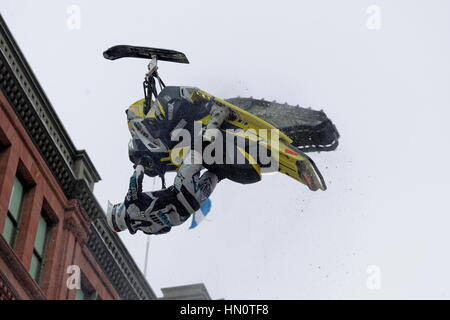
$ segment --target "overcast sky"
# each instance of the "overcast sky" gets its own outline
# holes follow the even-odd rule
[[[450,1],[440,1],[240,1],[98,1],[2,0],[1,13],[78,149],[87,150],[102,178],[95,188],[95,194],[105,209],[107,201],[119,202],[124,198],[132,170],[127,154],[128,132],[124,109],[142,96],[142,83],[147,61],[127,59],[113,62],[102,59],[102,51],[115,44],[129,44],[174,49],[186,53],[191,65],[160,63],[160,73],[167,84],[196,86],[220,97],[251,96],[324,110],[336,125],[341,135],[339,150],[330,153],[310,154],[322,172],[330,189],[311,193],[305,186],[281,174],[265,176],[261,182],[249,186],[221,181],[212,197],[213,210],[197,229],[187,231],[189,223],[173,229],[168,235],[151,237],[148,279],[156,294],[161,295],[159,288],[203,282],[213,298],[239,299],[364,298],[449,298],[450,239],[448,122],[450,102]],[[138,265],[143,268],[147,236],[122,233],[121,237]],[[68,22],[70,4],[80,9],[80,28]],[[146,189],[153,188],[153,179],[146,178]]]

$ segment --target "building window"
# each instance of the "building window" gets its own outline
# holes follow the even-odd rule
[[[98,300],[100,299],[97,293],[94,289],[92,289],[86,285],[86,281],[82,278],[81,287],[80,289],[77,289],[75,300]]]
[[[17,236],[18,228],[23,201],[24,195],[24,186],[20,180],[16,176],[14,180],[6,219],[2,235],[11,247],[14,247],[15,241]]]
[[[35,281],[39,282],[43,265],[45,254],[46,245],[50,226],[48,222],[42,214],[39,221],[36,235],[31,263],[29,272]]]

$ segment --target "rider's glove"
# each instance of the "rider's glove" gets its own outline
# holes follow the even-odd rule
[[[137,165],[133,174],[130,179],[129,189],[125,198],[125,206],[127,207],[131,204],[138,204],[140,199],[142,195],[142,185],[144,174],[144,167],[141,165]]]

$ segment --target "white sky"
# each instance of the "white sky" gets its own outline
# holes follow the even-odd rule
[[[165,84],[197,86],[220,97],[251,96],[323,109],[336,124],[341,135],[340,146],[336,152],[311,155],[325,176],[329,189],[325,192],[310,192],[302,185],[283,175],[265,176],[262,182],[246,186],[228,182],[220,183],[212,197],[213,209],[207,219],[195,230],[187,231],[189,222],[166,235],[151,238],[148,279],[156,294],[161,295],[159,288],[203,282],[213,298],[239,299],[362,298],[449,298],[450,279],[448,183],[449,179],[448,124],[450,101],[450,26],[448,1],[262,1],[121,1],[22,1],[2,0],[1,13],[77,147],[87,150],[103,179],[95,188],[95,194],[105,209],[107,201],[120,202],[124,197],[132,170],[127,153],[128,134],[124,109],[142,96],[142,81],[146,66],[145,60],[121,60],[113,62],[102,59],[102,52],[114,44],[130,44],[174,49],[184,52],[191,61],[190,65],[159,63]],[[146,235],[120,235],[140,267],[144,265]],[[66,25],[68,5],[77,5],[81,10],[81,30],[70,30]],[[368,5],[381,7],[381,30],[369,30],[366,25]],[[376,265],[381,273],[381,288],[371,291],[367,285],[370,265]],[[152,188],[153,179],[147,179],[146,186]]]

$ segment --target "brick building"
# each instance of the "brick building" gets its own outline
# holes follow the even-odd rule
[[[0,299],[156,299],[155,295],[118,236],[107,227],[103,211],[92,193],[94,185],[100,178],[87,153],[76,149],[0,15]],[[66,282],[76,269],[69,266],[78,266],[80,271],[81,287],[77,289],[69,289]]]

